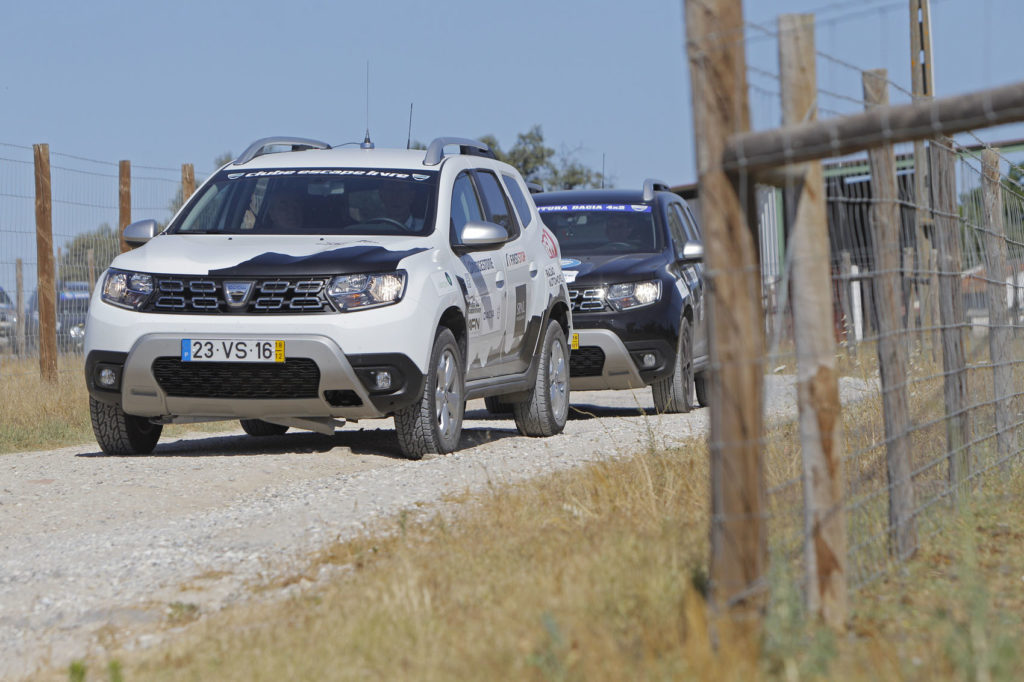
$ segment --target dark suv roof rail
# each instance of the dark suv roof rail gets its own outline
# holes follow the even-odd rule
[[[295,137],[266,137],[253,142],[233,163],[237,164],[244,164],[261,155],[268,153],[267,149],[276,146],[290,146],[292,151],[298,151],[312,149],[328,149],[332,148],[328,143],[307,138]]]
[[[484,143],[473,139],[456,137],[438,137],[433,140],[428,147],[423,161],[424,165],[430,166],[437,165],[443,159],[445,146],[454,145],[459,145],[459,154],[484,156],[490,158],[496,158],[492,150]]]
[[[541,184],[533,182],[527,182],[526,184],[528,189],[531,194],[539,194],[544,192],[544,188]]]
[[[643,183],[643,201],[649,201],[653,200],[655,191],[670,191],[670,186],[666,183],[662,181],[650,178],[646,178]]]

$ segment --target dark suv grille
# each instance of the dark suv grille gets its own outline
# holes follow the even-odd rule
[[[570,376],[580,377],[591,376],[601,376],[605,359],[605,355],[602,349],[596,346],[585,346],[571,352],[570,357]]]
[[[319,368],[313,360],[305,358],[290,358],[282,363],[188,362],[182,362],[178,357],[160,357],[153,362],[152,370],[158,384],[171,397],[244,399],[284,399],[317,398],[320,376]]]
[[[145,312],[200,314],[235,313],[262,314],[317,313],[334,312],[325,295],[330,279],[326,277],[286,277],[262,279],[221,277],[186,276],[166,276],[156,275],[154,284],[156,292],[142,310]],[[247,298],[236,294],[241,300],[238,306],[229,305],[225,293],[225,283],[233,284],[244,293],[246,285],[251,285]]]
[[[604,298],[604,290],[597,288],[589,288],[583,289],[573,288],[569,288],[569,297],[573,312],[598,312],[606,309],[606,304]]]

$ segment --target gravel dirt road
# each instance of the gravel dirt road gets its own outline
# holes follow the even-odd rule
[[[252,438],[241,431],[162,440],[151,457],[108,458],[93,444],[46,451],[0,455],[0,679],[22,679],[36,671],[99,653],[111,633],[143,647],[155,640],[154,630],[178,604],[196,605],[200,615],[253,596],[252,586],[303,570],[311,553],[331,542],[353,536],[377,519],[440,501],[445,495],[478,490],[489,484],[519,480],[656,445],[670,445],[707,432],[708,409],[681,415],[654,415],[650,390],[573,393],[574,410],[563,434],[546,440],[520,437],[511,419],[492,419],[479,400],[469,403],[459,452],[412,463],[401,458],[390,419],[349,424],[332,437],[296,431],[278,437]],[[794,414],[792,378],[769,377],[767,410],[779,417]]]

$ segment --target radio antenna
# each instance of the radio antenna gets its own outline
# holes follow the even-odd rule
[[[410,106],[409,121],[408,130],[407,145],[407,149],[411,149],[411,132],[412,124],[413,108],[413,104],[411,101]]]
[[[370,139],[369,128],[369,89],[370,75],[369,60],[366,61],[366,99],[365,103],[366,115],[366,131],[364,139],[360,146],[363,149],[373,149],[374,145]]]

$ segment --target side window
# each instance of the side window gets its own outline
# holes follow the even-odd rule
[[[495,175],[489,171],[477,170],[476,176],[486,210],[488,220],[505,228],[509,235],[510,240],[518,237],[520,232],[517,219],[514,215]]]
[[[467,172],[462,172],[457,177],[454,183],[451,204],[451,234],[450,238],[452,243],[458,243],[462,228],[468,221],[482,221],[484,218],[477,195],[472,182]]]
[[[668,206],[667,216],[669,229],[674,243],[674,250],[677,255],[681,255],[683,247],[688,240],[688,236],[684,226],[684,221],[681,208],[678,204],[673,203]]]
[[[529,202],[523,193],[515,177],[507,174],[502,174],[502,178],[510,196],[524,228],[528,228],[532,220],[532,214]]]
[[[697,241],[702,241],[702,236],[699,225],[697,222],[695,217],[687,205],[683,211],[684,218],[689,232],[692,236],[691,238]]]

